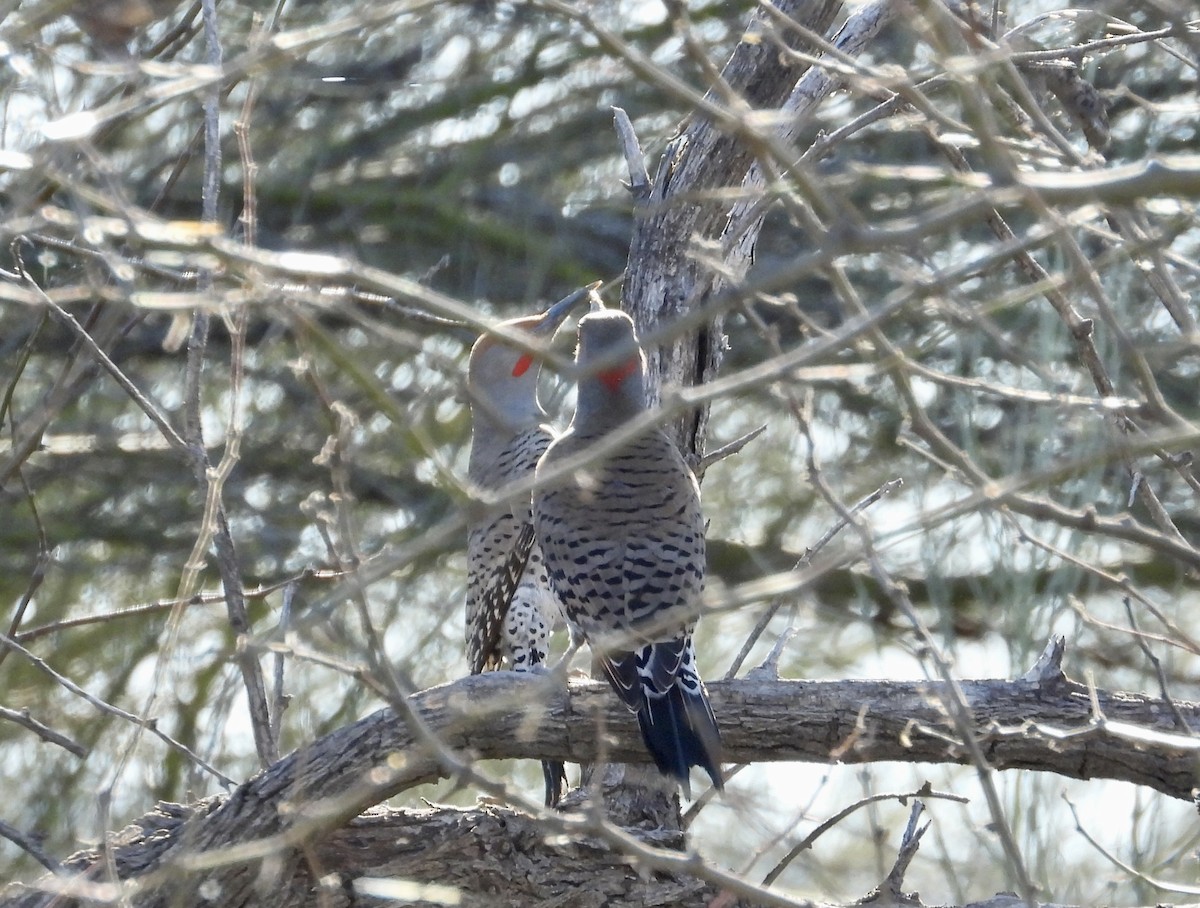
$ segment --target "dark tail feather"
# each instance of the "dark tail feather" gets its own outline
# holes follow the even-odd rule
[[[644,690],[644,706],[636,713],[643,739],[658,768],[661,772],[678,780],[686,796],[690,798],[689,766],[699,766],[707,773],[718,790],[724,790],[720,768],[721,742],[715,718],[702,685],[693,691],[686,690],[677,680],[664,695]]]
[[[553,808],[557,806],[567,786],[567,780],[564,762],[542,761],[542,767],[545,784],[545,806]]]

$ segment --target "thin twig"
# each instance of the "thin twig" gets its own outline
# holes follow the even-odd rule
[[[763,879],[763,885],[768,886],[774,883],[792,861],[804,851],[810,849],[819,838],[851,814],[869,804],[885,801],[895,800],[903,804],[914,798],[938,798],[965,804],[970,800],[963,796],[947,792],[936,791],[927,783],[916,791],[908,793],[888,793],[871,795],[861,799],[845,807],[821,823],[791,849]]]
[[[908,821],[894,865],[880,887],[883,897],[899,905],[903,900],[902,886],[908,868],[916,854],[921,840],[929,825],[918,827],[918,821],[925,809],[923,801],[917,799],[912,805]]]
[[[0,718],[13,722],[29,730],[45,741],[61,747],[80,759],[87,757],[87,749],[82,745],[33,718],[27,708],[17,710],[0,706]]]
[[[223,592],[197,593],[185,598],[172,597],[92,615],[86,615],[34,627],[14,635],[14,639],[26,643],[64,631],[117,620],[142,617],[198,605],[222,604],[226,601]],[[324,579],[336,579],[341,576],[338,572],[312,569],[307,569],[293,576],[245,591],[245,599],[250,600],[262,599],[279,590],[311,578]]]
[[[256,657],[242,645],[250,631],[241,576],[240,564],[222,499],[223,484],[238,461],[241,430],[241,385],[245,315],[243,307],[233,323],[228,325],[233,343],[231,351],[231,408],[225,452],[216,470],[211,468],[204,444],[200,410],[201,385],[209,328],[209,313],[197,310],[188,344],[186,410],[186,434],[194,472],[201,489],[205,492],[205,512],[202,526],[181,583],[183,595],[190,595],[210,540],[213,544],[226,598],[228,621],[238,640],[235,656],[246,690],[252,730],[260,763],[265,768],[279,758],[271,733],[271,724],[262,669]],[[210,223],[216,220],[221,171],[219,85],[214,83],[205,94],[205,164],[202,197],[202,219]],[[215,0],[202,0],[207,63],[219,69],[222,57]]]
[[[38,540],[38,554],[24,592],[15,609],[7,632],[9,637],[18,638],[18,630],[35,593],[42,585],[52,559],[52,555],[32,490],[26,481],[23,473],[18,469],[17,474],[25,494],[25,501],[30,510],[36,529]],[[7,658],[8,650],[0,648],[0,665]]]
[[[1035,888],[1010,826],[995,784],[994,774],[985,757],[974,733],[971,711],[949,661],[918,614],[905,588],[894,580],[878,554],[872,531],[851,512],[828,485],[821,470],[816,465],[815,445],[809,437],[810,480],[820,496],[852,525],[857,532],[866,562],[880,587],[912,627],[941,684],[938,693],[966,750],[969,754],[986,799],[995,830],[1001,842],[1008,865],[1018,887],[1018,894],[1030,904],[1034,904]],[[838,295],[857,317],[869,314],[861,298],[841,267],[835,263],[826,271]],[[890,371],[893,381],[915,421],[928,418],[917,401],[906,374],[895,365]],[[897,363],[904,361],[899,351],[876,325],[868,332],[882,353]],[[793,209],[798,216],[811,221],[811,214]]]
[[[1061,792],[1061,797],[1068,806],[1074,820],[1076,829],[1093,848],[1112,864],[1131,876],[1164,891],[1192,895],[1200,895],[1200,887],[1181,883],[1166,882],[1149,876],[1121,860],[1097,841],[1083,826],[1074,803],[1065,792]]]
[[[50,298],[25,268],[18,257],[18,267],[27,286],[34,292],[44,305],[52,311],[58,319],[80,342],[157,427],[171,446],[179,450],[186,450],[186,444],[161,410],[137,387],[99,346],[89,332],[84,329],[74,317]]]
[[[833,540],[838,533],[850,523],[854,515],[860,513],[901,486],[904,482],[900,477],[885,483],[854,504],[845,515],[839,515],[837,519],[813,545],[808,547],[792,568],[793,572],[798,571],[810,564],[814,556]],[[763,612],[724,676],[727,680],[735,677],[756,644],[779,609],[789,601],[781,596],[776,596]]]
[[[7,822],[0,820],[0,836],[12,842],[35,859],[48,870],[56,875],[62,873],[62,868],[58,861],[46,854],[35,837],[25,834]]]
[[[709,467],[715,463],[737,454],[751,442],[767,430],[769,424],[765,423],[715,450],[708,452],[701,458],[697,471],[697,476],[703,476]]]
[[[273,681],[273,693],[270,713],[271,725],[271,735],[276,749],[278,752],[282,725],[282,717],[290,702],[290,696],[285,692],[284,681],[286,655],[281,651],[275,654]],[[293,582],[285,585],[279,623],[279,633],[281,638],[286,640],[290,631],[293,602],[299,586]]]
[[[1130,598],[1127,596],[1122,599],[1126,611],[1134,639],[1141,650],[1154,669],[1158,682],[1161,697],[1171,711],[1175,719],[1177,727],[1186,734],[1195,736],[1196,732],[1189,725],[1169,692],[1167,678],[1160,660],[1150,649],[1145,637],[1140,633]]]
[[[143,729],[147,729],[171,748],[199,766],[223,784],[230,787],[235,785],[234,781],[217,770],[186,746],[161,730],[155,718],[143,718],[98,698],[52,668],[46,661],[6,635],[0,635],[0,642],[19,654],[65,689],[79,697],[102,713],[114,716]]]

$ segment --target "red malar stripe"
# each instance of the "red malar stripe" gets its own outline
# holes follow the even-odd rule
[[[524,353],[519,358],[512,371],[512,377],[520,377],[529,369],[533,361],[533,355],[529,353]]]
[[[610,391],[616,393],[624,379],[633,374],[640,366],[640,360],[636,357],[615,368],[598,372],[597,377]]]

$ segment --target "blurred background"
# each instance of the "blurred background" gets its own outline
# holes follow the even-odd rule
[[[146,0],[13,2],[0,8],[0,236],[0,627],[27,650],[0,656],[0,702],[75,742],[76,754],[15,721],[0,720],[1,819],[60,857],[166,801],[222,791],[220,779],[180,749],[60,683],[47,668],[104,703],[145,718],[223,776],[240,781],[260,768],[195,471],[45,301],[71,312],[130,382],[182,432],[191,380],[212,464],[234,450],[222,492],[256,640],[286,640],[281,748],[285,752],[383,705],[341,667],[361,663],[367,635],[356,609],[329,599],[334,572],[406,551],[364,594],[388,660],[422,688],[463,676],[464,533],[430,534],[463,518],[469,421],[462,383],[475,325],[359,278],[373,267],[461,303],[480,320],[528,314],[590,280],[616,281],[624,270],[633,216],[610,106],[627,109],[653,168],[688,108],[597,41],[597,28],[700,92],[744,34],[755,4],[599,0],[581,21],[546,3],[408,2],[359,10],[325,0],[219,3],[220,79],[198,3]],[[1197,151],[1199,37],[1184,2],[1093,4],[1087,11],[1016,0],[979,13],[1004,53],[956,35],[943,9],[912,10],[886,28],[792,142],[796,157],[823,142],[775,186],[749,279],[798,262],[846,229],[893,228],[896,240],[836,255],[829,269],[799,268],[784,286],[740,300],[725,321],[728,375],[834,334],[864,306],[877,324],[818,359],[711,403],[710,451],[765,423],[765,433],[704,477],[714,606],[754,580],[791,568],[838,519],[813,474],[847,505],[898,478],[904,485],[861,514],[883,561],[963,677],[1012,677],[1028,669],[1053,632],[1068,636],[1067,673],[1105,687],[1197,699],[1197,385],[1197,193],[1141,181],[1113,207],[1068,194],[1004,209],[1015,238],[1001,241],[977,211],[938,219],[968,201],[950,149],[993,176],[997,161],[1064,176]],[[715,862],[758,880],[815,825],[863,795],[932,785],[971,800],[929,802],[932,827],[905,883],[929,902],[968,902],[1013,887],[973,769],[936,766],[786,766],[751,766],[695,820],[695,845]],[[1053,902],[1132,904],[1172,900],[1145,876],[1195,882],[1199,841],[1194,807],[1130,785],[1010,771],[997,776],[1008,819],[1033,876]],[[798,629],[780,663],[783,677],[917,679],[933,671],[910,627],[872,577],[854,532],[843,532],[817,554],[801,588],[707,615],[697,638],[705,677],[723,677],[758,619],[775,612],[742,672],[760,662],[786,627]],[[779,884],[814,900],[858,899],[889,870],[909,810],[891,801],[856,812],[788,867]],[[203,220],[206,101],[219,108],[221,163],[208,196],[221,243]],[[189,378],[186,342],[197,303],[212,317],[204,372]],[[0,880],[31,879],[41,870],[28,853],[0,839]],[[1093,324],[1091,366],[1050,297],[1057,293]],[[570,389],[548,369],[543,397],[557,425],[570,419]],[[537,765],[491,766],[540,796]],[[447,783],[396,800],[474,802]],[[1045,271],[1036,285],[1012,260],[1020,249]],[[320,255],[360,262],[348,279]],[[242,245],[289,257],[240,257]]]

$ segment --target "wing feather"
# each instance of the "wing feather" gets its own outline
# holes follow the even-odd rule
[[[467,614],[467,647],[471,674],[499,668],[501,663],[501,632],[511,601],[524,573],[534,542],[534,530],[531,521],[520,525],[513,515],[507,513],[482,532],[494,540],[506,529],[511,545],[489,544],[485,556],[472,558],[468,581]]]

